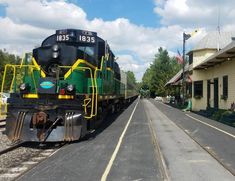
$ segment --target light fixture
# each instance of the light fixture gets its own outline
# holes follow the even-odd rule
[[[71,93],[71,91],[72,93],[75,89],[74,85],[70,84],[69,84],[66,89],[67,89],[67,91]]]
[[[21,91],[25,91],[27,86],[25,83],[20,84],[20,87],[19,87]]]
[[[52,58],[56,59],[57,58],[59,57],[59,52],[52,52]]]
[[[52,50],[55,52],[59,50],[59,45],[58,44],[54,44],[52,47]]]
[[[57,59],[59,56],[59,45],[58,44],[54,44],[52,47],[52,57],[53,59]]]
[[[21,84],[20,84],[19,88],[21,93],[24,93],[22,94],[27,93],[30,91],[30,87],[28,83],[23,83]]]

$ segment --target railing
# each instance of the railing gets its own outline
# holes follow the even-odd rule
[[[32,56],[32,62],[34,65],[25,65],[22,63],[19,65],[15,65],[7,64],[4,71],[1,89],[0,93],[6,92],[11,93],[15,93],[19,92],[19,85],[24,82],[24,79],[26,75],[28,76],[31,81],[31,85],[33,85],[35,95],[37,95],[37,87],[36,83],[40,77],[45,77],[46,75],[45,74],[37,63],[35,65],[35,60]],[[70,76],[73,71],[80,70],[86,71],[87,70],[89,71],[90,75],[92,89],[91,94],[91,98],[89,97],[85,99],[83,104],[84,110],[86,113],[88,109],[88,107],[91,103],[91,112],[84,117],[88,119],[89,119],[97,115],[98,103],[98,85],[97,83],[98,73],[103,71],[103,70],[107,68],[104,66],[106,59],[107,61],[107,56],[103,56],[101,60],[101,63],[99,68],[92,65],[88,62],[84,60],[78,59],[76,63],[72,66],[58,66],[59,70],[64,69],[68,69],[67,73],[65,74],[64,79],[65,80]],[[0,115],[8,113],[7,112],[7,104],[5,103],[0,102]],[[80,67],[82,66],[79,67],[80,64],[84,64],[86,66]],[[0,98],[2,98],[1,95]],[[34,76],[36,75],[37,77]]]
[[[69,69],[65,75],[67,76],[64,77],[64,79],[67,79],[70,75],[74,75],[71,73],[74,72],[76,70],[88,70],[90,74],[90,76],[89,76],[91,80],[92,88],[91,98],[88,98],[84,99],[84,102],[82,106],[84,107],[84,111],[86,114],[85,118],[89,119],[95,116],[96,116],[97,110],[97,102],[95,100],[98,95],[97,94],[98,91],[95,82],[92,70],[90,67],[79,67],[78,68],[79,64],[84,63],[82,64],[86,64],[86,62],[84,61],[80,61],[81,63],[78,63],[76,67],[72,66],[60,66],[57,68],[62,69]],[[88,107],[91,102],[91,111],[89,115],[87,113],[87,107]],[[70,72],[68,77],[66,74],[69,72]]]
[[[4,66],[6,67],[5,68],[3,76],[2,84],[1,89],[1,93],[5,92],[14,93],[18,91],[18,87],[27,73],[28,76],[30,76],[30,74],[33,81],[33,85],[36,92],[36,83],[34,74],[34,70],[37,70],[36,66],[32,65],[14,65],[8,64]],[[7,80],[8,78],[8,82]],[[12,79],[9,79],[10,78]]]
[[[3,103],[2,100],[2,96],[0,96],[0,120],[2,116],[6,116],[7,112],[7,103]]]
[[[4,92],[9,93],[15,93],[20,90],[17,89],[21,82],[22,84],[21,80],[25,75],[26,74],[31,75],[32,81],[33,79],[34,90],[37,91],[36,86],[34,74],[34,70],[37,70],[35,66],[33,65],[16,65],[6,64],[5,67],[2,82],[0,93],[0,115],[6,115],[7,111],[8,104],[4,102],[2,102],[3,94]]]

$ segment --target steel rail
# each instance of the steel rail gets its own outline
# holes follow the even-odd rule
[[[26,143],[24,142],[19,142],[21,143],[17,143],[5,149],[0,151],[0,156],[4,154],[14,150],[24,145]]]

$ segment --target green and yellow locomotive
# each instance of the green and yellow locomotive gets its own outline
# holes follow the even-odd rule
[[[30,58],[28,53],[22,61],[20,65],[6,65],[2,85],[2,92],[9,88],[11,95],[8,101],[8,111],[6,121],[6,133],[10,140],[15,141],[21,140],[24,141],[70,141],[77,140],[87,134],[90,130],[94,130],[104,115],[108,111],[113,112],[119,109],[126,102],[137,97],[137,91],[128,81],[127,77],[120,69],[111,50],[106,42],[98,36],[95,32],[71,29],[65,29],[63,30],[57,30],[56,33],[50,36],[43,41],[40,47],[34,49]]]

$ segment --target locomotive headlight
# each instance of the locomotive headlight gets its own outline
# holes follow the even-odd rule
[[[30,91],[30,85],[27,83],[23,83],[21,84],[20,84],[19,88],[21,93],[24,93],[22,94],[27,93]]]
[[[54,44],[52,47],[52,50],[55,52],[59,50],[59,45],[58,44]]]
[[[75,89],[74,85],[70,84],[69,84],[66,89],[67,89],[68,92],[73,92]]]
[[[57,59],[59,56],[59,45],[58,44],[54,44],[52,47],[52,58]]]
[[[57,58],[59,57],[59,52],[52,52],[52,58],[56,59]]]
[[[21,91],[25,91],[27,87],[28,86],[24,83],[22,83],[19,88],[20,88]]]

